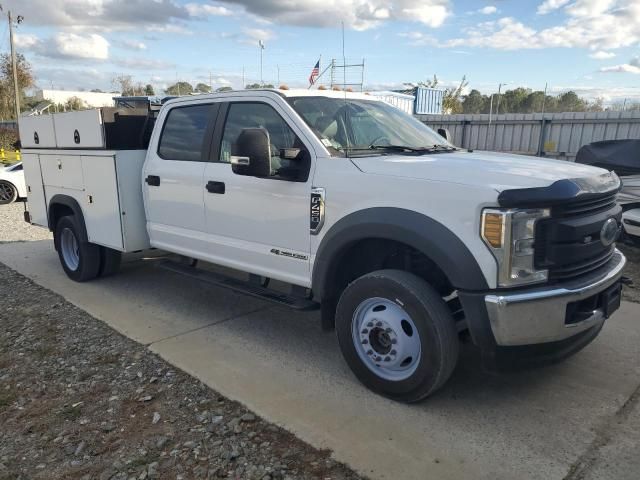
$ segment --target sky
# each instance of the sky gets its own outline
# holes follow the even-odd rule
[[[342,61],[342,23],[345,28],[345,56],[349,64],[365,63],[364,69],[355,66],[348,70],[348,82],[364,80],[367,89],[388,89],[438,76],[444,86],[456,84],[465,74],[471,87],[486,93],[496,92],[500,83],[507,89],[519,86],[542,90],[547,83],[552,94],[571,89],[590,98],[602,97],[607,103],[640,100],[640,0],[151,0],[0,0],[5,10],[25,17],[16,30],[17,49],[32,63],[39,88],[88,89],[115,89],[112,80],[119,75],[130,75],[138,82],[153,84],[158,91],[178,80],[239,88],[244,83],[260,82],[260,40],[264,41],[262,77],[265,82],[307,87],[310,70],[320,58],[322,71],[334,57],[339,65]],[[0,28],[0,52],[10,49],[6,21]],[[331,81],[327,72],[322,80]]]

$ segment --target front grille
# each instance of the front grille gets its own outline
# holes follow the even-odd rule
[[[570,202],[564,205],[555,206],[552,210],[552,216],[556,218],[563,218],[575,216],[588,215],[596,214],[610,209],[615,207],[617,194],[615,191],[614,193],[602,195],[578,201]]]
[[[535,266],[539,269],[548,269],[550,281],[566,280],[580,276],[602,267],[609,261],[615,250],[614,245],[605,246],[600,239],[600,232],[605,221],[613,216],[620,221],[621,209],[616,202],[616,192],[609,193],[573,201],[552,208],[550,218],[539,221],[536,230]]]

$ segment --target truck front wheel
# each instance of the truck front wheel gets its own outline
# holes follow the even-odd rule
[[[100,247],[94,244],[87,242],[81,240],[80,231],[76,218],[73,216],[65,216],[60,218],[56,226],[54,234],[54,240],[61,264],[68,277],[77,282],[82,282],[94,279],[98,276],[100,269]]]
[[[360,381],[373,391],[398,401],[415,402],[424,399],[443,385],[453,372],[458,357],[459,343],[454,320],[446,304],[429,284],[412,273],[398,270],[379,270],[365,275],[352,282],[344,291],[339,301],[336,314],[336,331],[342,352],[348,364]]]

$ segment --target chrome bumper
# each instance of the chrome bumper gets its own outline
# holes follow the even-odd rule
[[[566,324],[567,307],[569,303],[586,299],[605,290],[620,280],[627,259],[617,249],[606,267],[606,273],[600,273],[596,276],[578,281],[567,282],[556,288],[543,287],[517,292],[485,296],[485,304],[496,343],[501,346],[512,346],[536,344],[559,341],[571,337],[592,327],[601,325],[606,320],[602,309],[595,309],[590,317],[578,322]]]

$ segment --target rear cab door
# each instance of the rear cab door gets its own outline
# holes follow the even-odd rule
[[[152,246],[158,248],[202,259],[208,249],[204,208],[204,171],[206,166],[208,146],[220,105],[211,99],[183,99],[167,104],[159,116],[149,147],[143,171],[143,187],[147,228]]]

